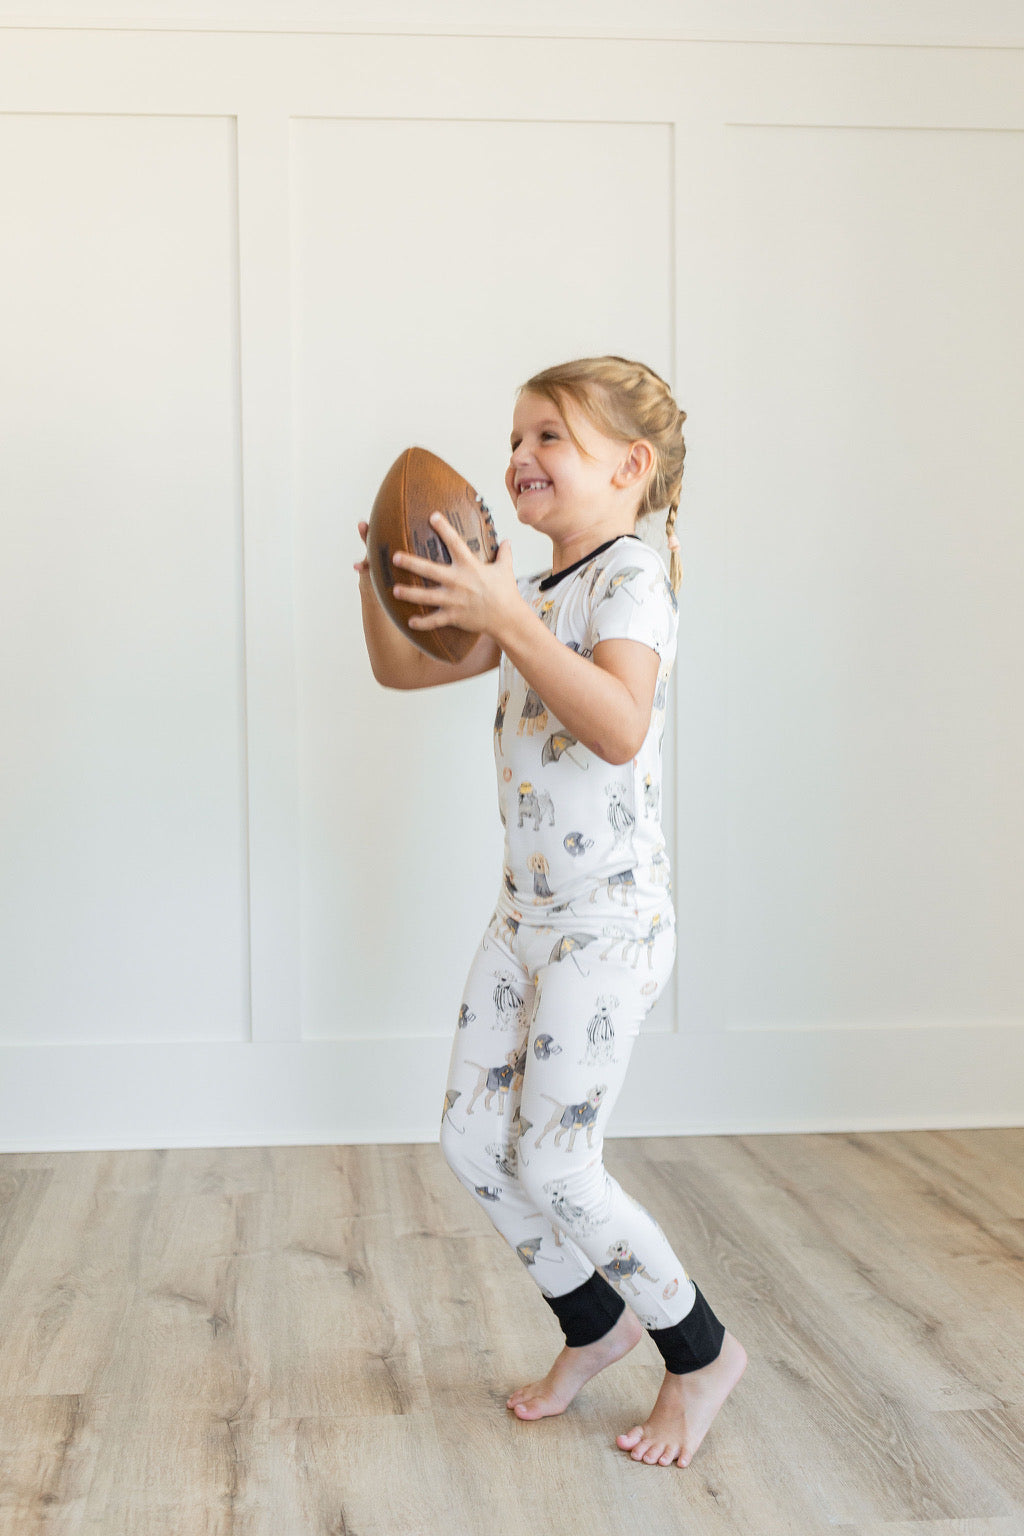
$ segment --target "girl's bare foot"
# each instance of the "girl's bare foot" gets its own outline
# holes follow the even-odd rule
[[[619,1448],[630,1452],[632,1459],[650,1464],[687,1466],[695,1453],[720,1408],[746,1368],[747,1356],[741,1344],[726,1330],[720,1355],[711,1364],[684,1375],[667,1373],[648,1422],[636,1426],[615,1440]]]
[[[509,1397],[507,1405],[519,1419],[533,1420],[562,1413],[585,1383],[607,1366],[621,1358],[639,1342],[644,1330],[635,1314],[627,1307],[608,1333],[592,1344],[581,1347],[565,1346],[544,1379],[520,1388]]]

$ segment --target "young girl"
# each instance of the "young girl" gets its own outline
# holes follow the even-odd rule
[[[395,586],[395,593],[434,611],[409,623],[424,630],[450,624],[480,636],[464,661],[453,666],[425,656],[386,618],[373,593],[365,560],[358,564],[365,635],[374,676],[386,686],[418,689],[499,669],[494,748],[505,843],[504,885],[467,980],[454,1041],[440,1140],[448,1163],[525,1265],[561,1325],[566,1344],[544,1379],[514,1391],[507,1406],[524,1421],[562,1413],[585,1382],[633,1348],[646,1327],[666,1362],[666,1375],[649,1419],[616,1438],[637,1462],[686,1467],[747,1362],[744,1350],[715,1316],[652,1216],[605,1172],[602,1134],[620,1090],[640,1023],[667,984],[676,952],[668,858],[660,823],[661,759],[669,674],[675,657],[680,566],[674,528],[683,471],[685,418],[663,380],[642,364],[606,357],[572,362],[538,373],[521,388],[515,408],[506,484],[520,521],[552,539],[551,571],[516,582],[507,540],[490,566],[479,563],[440,513],[431,520],[453,557],[446,567],[396,553],[394,565],[438,584],[431,589]],[[672,581],[657,554],[635,533],[638,520],[666,507]]]

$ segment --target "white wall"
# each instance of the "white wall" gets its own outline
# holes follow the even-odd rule
[[[619,1134],[1023,1123],[1024,1077],[1022,604],[1024,479],[1024,38],[1006,7],[843,8],[842,30],[795,0],[774,9],[645,1],[627,40],[598,7],[558,6],[488,10],[485,30],[460,3],[375,8],[314,2],[294,7],[288,33],[267,5],[208,5],[190,30],[187,7],[137,5],[95,24],[86,10],[0,7],[0,862],[0,1146],[7,1149],[430,1139],[464,972],[494,900],[501,849],[490,766],[491,679],[413,697],[378,690],[361,653],[353,527],[397,451],[419,441],[459,465],[489,501],[523,571],[544,565],[544,546],[514,526],[501,484],[514,387],[534,369],[569,355],[624,351],[667,373],[689,415],[670,817],[680,937],[675,991],[652,1018],[615,1119]]]

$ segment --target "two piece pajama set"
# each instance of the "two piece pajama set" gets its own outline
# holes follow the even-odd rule
[[[526,1266],[574,1347],[594,1342],[612,1328],[628,1301],[676,1374],[698,1369],[718,1356],[725,1332],[652,1216],[607,1173],[602,1162],[603,1131],[621,1089],[641,1022],[667,985],[676,950],[669,863],[661,825],[661,748],[678,625],[677,602],[658,553],[633,534],[612,540],[562,572],[519,580],[519,591],[557,638],[585,659],[604,640],[635,639],[658,653],[660,665],[649,731],[634,760],[611,765],[586,748],[562,726],[503,654],[500,664],[494,742],[500,812],[505,830],[505,868],[496,908],[469,970],[453,1046],[440,1136],[446,1160]]]

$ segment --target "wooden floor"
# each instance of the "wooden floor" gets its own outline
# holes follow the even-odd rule
[[[751,1363],[688,1470],[643,1467],[615,1448],[613,1436],[646,1413],[660,1380],[660,1358],[649,1340],[589,1385],[563,1417],[525,1426],[505,1412],[507,1391],[545,1371],[561,1337],[529,1277],[429,1145],[3,1155],[0,1166],[0,1536],[536,1536],[734,1536],[1024,1536],[1024,1129],[947,1132],[670,1138],[609,1142],[607,1165],[656,1214],[721,1319],[746,1347]]]

